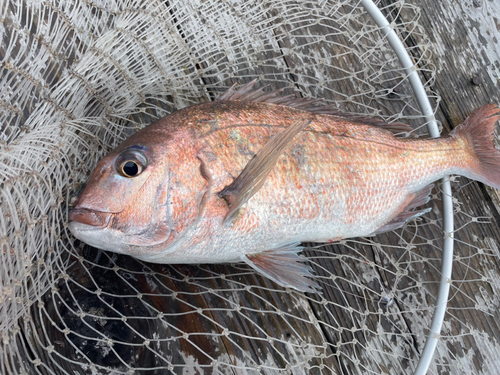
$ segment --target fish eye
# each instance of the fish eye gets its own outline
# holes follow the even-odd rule
[[[138,164],[134,161],[127,161],[121,166],[121,170],[122,174],[126,177],[133,177],[137,176],[140,172],[140,168]]]
[[[146,169],[147,165],[147,159],[143,152],[134,149],[126,150],[120,154],[116,161],[116,168],[118,172],[123,176],[129,178],[135,177],[139,175]]]

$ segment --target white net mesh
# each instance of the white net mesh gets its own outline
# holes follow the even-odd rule
[[[293,373],[384,374],[413,373],[426,339],[440,279],[442,238],[439,187],[429,204],[433,211],[402,229],[369,239],[354,239],[331,245],[309,247],[304,254],[310,260],[323,288],[323,295],[307,295],[280,288],[242,264],[186,266],[152,265],[75,243],[67,228],[68,206],[100,158],[138,129],[176,109],[213,98],[236,81],[242,83],[258,78],[275,88],[286,87],[299,95],[324,98],[342,110],[408,122],[421,134],[425,125],[403,70],[376,26],[355,1],[132,1],[25,1],[0,2],[0,53],[2,72],[0,95],[0,207],[0,339],[0,371],[16,374]],[[457,255],[448,312],[431,373],[494,372],[499,345],[482,329],[497,318],[499,274],[483,264],[499,264],[496,230],[486,205],[466,205],[465,178],[455,185]],[[425,32],[418,25],[418,10],[401,1],[382,8],[412,55],[427,88],[433,83],[434,69],[429,64]]]

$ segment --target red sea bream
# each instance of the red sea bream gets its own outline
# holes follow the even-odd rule
[[[375,234],[394,229],[428,210],[415,208],[426,203],[433,182],[449,174],[459,174],[500,189],[500,154],[494,146],[494,132],[500,109],[494,105],[482,106],[447,136],[435,139],[396,138],[393,133],[412,130],[402,124],[387,124],[375,119],[344,114],[321,106],[313,106],[311,100],[300,100],[252,89],[253,82],[237,91],[230,90],[215,101],[196,105],[180,110],[146,127],[131,137],[100,161],[70,215],[70,229],[77,238],[93,246],[157,263],[219,263],[243,261],[281,285],[304,291],[316,291],[314,277],[298,255],[301,242],[322,242]]]

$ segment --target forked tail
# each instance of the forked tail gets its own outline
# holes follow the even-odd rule
[[[450,137],[465,139],[472,149],[475,157],[473,161],[464,175],[484,183],[500,190],[500,152],[495,146],[495,134],[496,124],[500,117],[500,108],[496,105],[485,105],[477,109],[460,125],[453,130],[449,135]]]

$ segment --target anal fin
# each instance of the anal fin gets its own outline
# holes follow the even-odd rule
[[[371,232],[370,236],[391,231],[397,229],[401,227],[407,222],[411,220],[419,217],[432,210],[428,208],[420,210],[412,210],[415,208],[422,205],[426,204],[430,199],[430,194],[435,184],[430,184],[414,194],[412,198],[409,202],[399,214],[387,223],[372,233]]]
[[[290,287],[303,292],[320,293],[316,288],[320,288],[318,284],[313,280],[312,268],[304,263],[305,259],[301,258],[297,253],[303,250],[299,242],[293,242],[282,246],[276,249],[266,251],[258,253],[243,255],[242,260],[258,272],[280,285],[284,287]]]

